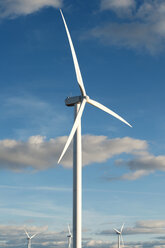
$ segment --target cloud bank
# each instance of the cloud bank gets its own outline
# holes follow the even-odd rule
[[[144,50],[153,55],[160,52],[165,49],[165,4],[164,0],[143,0],[138,2],[134,0],[101,0],[100,5],[100,11],[110,11],[115,13],[118,18],[118,21],[110,21],[102,24],[92,29],[88,32],[88,36],[94,37],[98,39],[102,42],[108,45],[127,48],[128,49],[136,50],[140,51]]]
[[[125,227],[123,234],[125,246],[127,248],[133,248],[131,247],[140,248],[161,248],[165,247],[165,240],[162,239],[162,237],[158,237],[154,240],[150,241],[141,241],[127,242],[127,238],[126,235],[137,234],[164,234],[165,232],[163,229],[165,226],[165,220],[146,220],[144,221],[140,221],[135,223],[134,227]],[[66,236],[67,230],[63,230],[59,232],[51,231],[47,229],[47,226],[43,226],[39,227],[35,226],[26,226],[26,228],[31,235],[37,232],[40,232],[33,240],[33,246],[37,248],[44,247],[46,248],[59,247],[65,248],[67,245],[67,241]],[[14,248],[18,248],[25,247],[27,243],[26,236],[24,232],[25,226],[7,225],[0,225],[0,246],[5,248],[9,247]],[[116,248],[116,242],[111,242],[111,236],[107,242],[104,237],[101,238],[97,236],[97,239],[84,239],[82,247],[85,248]],[[115,235],[114,230],[108,230],[106,231],[102,231],[102,235],[111,235],[109,234]],[[148,230],[147,232],[144,230]],[[141,238],[138,239],[141,240]],[[138,228],[138,233],[137,231]]]
[[[43,8],[46,7],[60,8],[62,5],[62,0],[11,0],[3,1],[5,0],[0,0],[0,18],[5,18],[9,17],[11,18],[16,17],[22,15],[27,15],[35,12],[38,11]]]
[[[4,140],[0,140],[0,169],[9,169],[17,172],[30,167],[36,170],[43,170],[57,165],[57,162],[61,152],[67,139],[66,136],[55,138],[56,139],[45,140],[45,137],[39,135],[35,136],[31,136],[26,142],[6,139]],[[132,153],[141,150],[146,149],[147,145],[145,141],[133,139],[128,137],[123,138],[109,139],[105,136],[101,136],[85,135],[82,142],[83,150],[83,166],[88,165],[94,163],[99,163],[104,162],[110,158],[116,155],[123,153]],[[70,146],[67,152],[62,161],[62,165],[66,168],[72,168],[72,146]]]
[[[49,248],[54,247],[59,247],[59,246],[63,248],[67,246],[67,240],[63,238],[66,234],[63,232],[47,231],[48,226],[43,226],[39,227],[35,226],[28,227],[22,226],[8,225],[1,225],[0,228],[0,247],[6,247],[17,248],[26,247],[27,245],[27,238],[23,228],[27,228],[26,229],[30,235],[32,235],[36,233],[38,233],[38,235],[34,238],[32,242],[34,247],[38,248],[45,247]]]
[[[82,138],[83,156],[83,166],[85,166],[96,163],[103,163],[115,156],[122,156],[122,154],[128,154],[131,159],[116,159],[114,165],[117,167],[122,167],[126,169],[126,173],[125,173],[119,177],[112,177],[106,176],[106,180],[134,180],[158,171],[165,172],[165,156],[163,155],[156,156],[149,153],[148,149],[149,149],[147,142],[144,140],[134,139],[129,137],[109,139],[105,136],[84,135]],[[0,140],[0,169],[7,169],[16,172],[20,172],[30,168],[36,171],[45,170],[57,166],[57,162],[67,139],[67,136],[59,137],[47,140],[44,136],[37,135],[35,136],[31,136],[27,141],[13,140],[10,139]],[[72,168],[72,145],[71,145],[65,155],[61,163],[64,168]]]
[[[126,242],[124,238],[124,247],[127,248],[164,248],[165,246],[165,242],[160,240],[148,241],[138,241],[130,242]],[[107,248],[112,247],[110,248],[115,248],[117,247],[116,242],[107,241],[99,240],[91,240],[87,242],[86,243],[83,247],[88,247],[93,248],[91,247],[100,248]]]
[[[136,153],[135,151],[134,155],[133,159],[132,159],[125,161],[121,159],[115,161],[116,165],[119,166],[125,166],[129,171],[130,172],[126,173],[119,177],[115,177],[107,178],[109,180],[135,180],[141,178],[142,176],[146,176],[155,172],[156,171],[165,171],[165,156],[163,155],[155,156],[147,151],[144,151]]]
[[[129,227],[125,226],[125,228],[123,230],[123,235],[127,235],[148,234],[165,234],[165,220],[140,220],[142,221],[137,221],[133,227]],[[101,235],[114,235],[114,230],[112,229],[108,229],[110,230],[104,230],[99,233]]]

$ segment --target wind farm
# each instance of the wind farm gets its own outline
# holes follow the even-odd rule
[[[124,248],[161,248],[165,247],[164,189],[165,185],[164,176],[165,167],[164,136],[164,59],[165,55],[164,10],[165,5],[163,0],[142,1],[132,0],[100,0],[96,1],[36,0],[0,1],[0,87],[0,124],[1,128],[0,137],[0,248],[7,248]]]

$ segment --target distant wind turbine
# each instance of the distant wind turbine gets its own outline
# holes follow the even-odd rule
[[[120,248],[120,239],[122,242],[124,248],[124,243],[122,235],[123,230],[124,226],[124,224],[123,224],[120,230],[120,231],[114,228],[113,229],[116,233],[118,236],[118,248]]]
[[[126,124],[131,127],[129,123],[117,114],[108,108],[94,100],[90,99],[85,90],[77,58],[74,47],[72,41],[65,19],[61,10],[60,9],[61,15],[63,20],[70,46],[77,79],[81,93],[81,95],[73,97],[67,97],[64,103],[68,106],[74,106],[75,112],[75,121],[67,141],[65,145],[61,155],[58,161],[59,164],[68,148],[73,138],[74,141],[73,150],[73,248],[81,248],[82,224],[82,158],[81,135],[81,119],[86,103],[88,103],[104,111],[118,119]]]
[[[70,229],[70,225],[68,225],[68,236],[67,234],[68,242],[68,248],[72,247],[71,246],[71,244],[72,234]]]
[[[27,242],[28,240],[27,244],[27,248],[31,248],[31,241],[38,233],[35,234],[31,236],[29,236],[28,232],[24,229],[25,232],[27,236]]]

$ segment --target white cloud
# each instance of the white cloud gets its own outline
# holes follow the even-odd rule
[[[105,23],[94,28],[88,32],[88,37],[91,36],[97,38],[107,45],[122,47],[129,49],[136,50],[144,50],[148,52],[153,55],[165,49],[165,4],[164,0],[148,0],[139,2],[138,6],[135,5],[135,1],[101,0],[100,10],[107,10],[115,12],[120,19],[121,20],[115,22],[111,21]]]
[[[109,245],[113,244],[112,243],[108,241],[96,240],[91,240],[86,243],[86,247],[104,247],[105,245],[109,247]]]
[[[129,171],[119,177],[110,177],[106,176],[107,180],[135,180],[137,179],[155,172],[156,171],[165,171],[165,156],[156,156],[148,152],[148,145],[146,141],[142,140],[135,139],[128,137],[121,138],[109,139],[105,136],[84,135],[82,138],[83,156],[83,167],[95,163],[102,163],[115,156],[120,155],[124,153],[130,155],[131,159],[126,160],[118,159],[114,162],[117,167],[122,166]],[[0,140],[0,169],[6,169],[11,170],[16,172],[20,172],[27,168],[32,168],[37,171],[46,169],[57,166],[57,162],[67,139],[67,136],[65,136],[47,140],[44,136],[37,135],[35,136],[31,136],[27,141],[13,140],[8,139]],[[61,163],[64,168],[72,168],[72,145],[71,145],[65,155]]]
[[[120,179],[125,180],[135,180],[143,176],[145,176],[155,172],[156,171],[165,171],[165,156],[155,156],[149,153],[138,157],[136,157],[126,162],[122,161],[119,162],[119,164],[125,164],[131,172],[129,173],[127,173],[121,176]]]
[[[15,17],[21,15],[27,15],[40,10],[41,8],[48,7],[60,8],[62,5],[62,0],[4,0],[0,0],[0,16],[1,18],[10,17]]]
[[[120,179],[123,180],[133,180],[131,181],[136,180],[144,176],[151,174],[153,171],[148,171],[144,169],[145,170],[137,170],[134,172],[127,173],[121,176]]]
[[[130,10],[136,6],[136,4],[134,0],[102,0],[101,3],[101,10],[113,10],[118,12],[123,11],[128,13]]]
[[[165,228],[165,220],[143,220],[136,222],[136,227],[141,228]]]
[[[66,136],[57,138],[55,139],[45,140],[43,136],[37,135],[29,138],[27,142],[12,140],[0,140],[0,169],[9,169],[15,171],[20,171],[28,167],[32,167],[36,170],[41,170],[46,169],[50,167],[55,166],[66,141],[67,137]],[[147,149],[147,145],[146,141],[134,139],[127,137],[123,138],[109,139],[105,136],[100,136],[85,135],[83,138],[83,165],[87,165],[93,163],[97,163],[104,162],[113,156],[118,155],[124,153],[134,153],[134,152]],[[67,168],[72,168],[72,146],[70,146],[67,152],[62,161],[63,166]]]
[[[104,162],[108,159],[116,155],[117,155],[124,153],[128,153],[126,154],[132,153],[136,151],[139,151],[147,149],[147,142],[142,140],[135,139],[127,137],[121,138],[109,139],[108,140],[106,136],[99,136],[85,135],[83,138],[83,163],[86,165],[90,163],[99,162]]]
[[[151,154],[148,154],[148,155],[133,159],[133,160],[128,161],[127,166],[132,170],[139,170],[143,169],[151,171],[156,169],[161,171],[165,171],[165,156],[155,156]]]
[[[26,228],[31,235],[37,232],[41,233],[33,240],[33,244],[36,248],[45,247],[50,248],[55,247],[59,247],[59,246],[63,248],[67,246],[67,242],[66,235],[67,230],[65,229],[58,232],[47,230],[47,226],[39,226],[41,227],[33,226],[26,226]],[[10,247],[13,248],[17,248],[24,247],[26,243],[26,236],[24,232],[24,226],[10,225],[0,225],[0,246],[6,248]],[[156,240],[150,241],[142,241],[140,237],[140,241],[128,242],[126,237],[124,237],[125,245],[126,248],[161,248],[165,247],[165,240],[161,240],[161,238]],[[111,238],[107,241],[105,241],[105,238],[101,238],[97,236],[95,240],[93,239],[83,240],[83,248],[90,248],[94,247],[101,248],[116,248],[117,239],[112,243]],[[150,220],[148,221],[144,221],[144,223],[151,223],[151,227],[149,224],[148,230],[151,232],[147,234],[157,234],[162,229],[158,229],[152,232],[152,226],[154,222],[156,224],[164,221],[156,220],[154,221]],[[139,235],[140,233],[140,228],[142,234],[143,227],[137,227],[137,223],[135,223],[135,226],[131,228],[125,228],[123,235],[132,233],[127,233],[129,229],[135,230],[134,234],[137,234],[136,231],[139,228]],[[110,232],[114,235],[114,231],[110,229],[108,234],[109,236]]]
[[[158,240],[150,241],[139,241],[127,242],[124,238],[124,247],[127,248],[159,248],[164,248],[165,246],[165,241]],[[111,247],[112,248],[116,248],[117,246],[117,241],[115,242],[99,240],[92,240],[91,238],[91,240],[85,243],[83,247],[92,247],[103,248],[107,248]]]
[[[39,144],[42,144],[44,141],[45,137],[38,135],[36,136],[31,136],[29,139],[29,143],[32,144],[37,144],[35,145]]]
[[[64,142],[67,139],[64,137],[55,139],[51,139],[48,141],[44,141],[44,137],[38,135],[38,136],[31,136],[27,142],[11,140],[1,140],[0,143],[0,167],[3,168],[10,169],[14,171],[20,171],[25,168],[30,167],[31,167],[37,170],[41,170],[56,165],[57,158],[63,146]]]
[[[165,220],[140,220],[142,221],[137,221],[133,227],[129,227],[125,226],[125,228],[123,230],[123,235],[128,235],[145,234],[165,234]],[[114,230],[112,229],[108,229],[110,230],[104,230],[99,234],[104,235],[114,235]]]
[[[48,226],[27,226],[5,225],[0,225],[0,246],[8,248],[6,247],[16,248],[25,247],[27,243],[27,239],[24,230],[25,227],[26,229],[30,235],[32,235],[36,233],[40,233],[33,239],[33,244],[36,248],[45,247],[49,248],[54,247],[59,247],[65,248],[67,243],[67,240],[63,238],[65,235],[64,231],[60,232],[50,231],[47,230]]]
[[[148,23],[142,23],[138,21],[134,21],[136,22],[115,23],[113,22],[102,25],[104,26],[99,26],[95,28],[94,28],[90,31],[90,35],[94,37],[99,39],[99,40],[107,45],[110,45],[118,47],[123,47],[129,49],[136,50],[141,50],[145,49],[147,51],[152,54],[156,53],[158,51],[162,50],[164,45],[161,39],[162,34],[157,34],[153,26]]]
[[[107,177],[107,180],[135,180],[148,175],[155,172],[156,171],[165,171],[165,156],[155,156],[152,154],[151,154],[146,150],[144,151],[136,151],[132,153],[134,156],[132,159],[125,161],[121,159],[116,160],[115,162],[116,166],[125,166],[129,171],[130,172],[126,173],[119,177]]]

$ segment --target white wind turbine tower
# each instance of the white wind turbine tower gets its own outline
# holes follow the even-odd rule
[[[118,236],[118,248],[120,248],[120,240],[121,240],[124,247],[124,243],[122,235],[123,230],[124,226],[124,224],[123,224],[120,230],[120,231],[114,228],[113,228],[116,233]]]
[[[27,242],[28,240],[27,244],[27,248],[31,248],[31,240],[39,233],[37,233],[33,235],[31,237],[25,229],[24,230],[27,236]]]
[[[82,158],[81,135],[81,119],[84,108],[86,103],[88,103],[104,111],[118,119],[126,124],[131,127],[131,125],[116,113],[99,103],[89,98],[86,93],[83,82],[78,62],[72,41],[65,19],[61,10],[60,9],[61,15],[63,20],[70,46],[74,64],[77,79],[81,93],[81,96],[69,97],[66,98],[65,103],[68,106],[74,106],[75,112],[75,121],[67,141],[58,162],[59,164],[70,144],[73,138],[74,141],[73,148],[73,248],[81,248],[82,232],[82,175]]]
[[[70,229],[70,225],[68,225],[68,236],[67,234],[68,242],[68,248],[72,247],[71,246],[71,244],[72,234]]]

